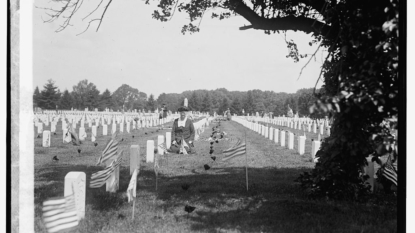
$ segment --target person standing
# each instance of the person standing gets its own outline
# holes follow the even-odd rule
[[[174,153],[180,153],[180,149],[184,144],[184,147],[187,153],[193,154],[195,150],[192,150],[194,138],[195,138],[195,131],[193,123],[190,119],[187,118],[186,113],[189,109],[186,107],[180,107],[178,110],[179,114],[180,112],[180,117],[173,122],[172,133],[171,131],[172,139],[171,146],[169,150],[167,151]]]

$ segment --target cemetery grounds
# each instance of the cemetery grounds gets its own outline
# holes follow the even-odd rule
[[[311,138],[317,139],[317,135],[306,132],[306,141],[305,154],[299,155],[296,150],[297,142],[295,136],[294,150],[289,150],[233,121],[221,121],[219,129],[227,134],[225,139],[213,144],[215,161],[209,156],[210,142],[206,141],[218,123],[213,121],[204,131],[194,144],[196,153],[189,155],[171,154],[160,156],[157,192],[155,186],[154,163],[146,163],[146,140],[157,140],[157,135],[163,135],[171,129],[149,128],[141,128],[127,133],[125,129],[118,147],[124,151],[120,172],[119,190],[115,193],[105,192],[105,185],[97,189],[88,188],[91,174],[105,168],[96,164],[98,159],[111,136],[102,136],[102,127],[98,128],[97,147],[90,140],[91,128],[85,127],[88,137],[81,146],[81,153],[78,154],[77,146],[62,143],[62,132],[61,121],[56,125],[56,135],[51,134],[51,148],[42,148],[42,138],[35,137],[34,159],[35,173],[35,232],[46,232],[42,219],[42,202],[48,198],[64,196],[64,178],[67,173],[73,171],[85,171],[87,179],[85,218],[81,220],[76,232],[225,232],[397,232],[397,201],[395,195],[373,194],[374,198],[368,201],[356,202],[308,199],[295,180],[300,174],[313,168],[314,164],[311,159]],[[140,145],[141,168],[137,180],[137,193],[134,219],[132,219],[132,210],[133,202],[127,203],[126,191],[130,180],[129,154],[131,145]],[[246,136],[249,183],[249,191],[246,190],[245,167],[246,157],[243,155],[221,164],[222,150],[232,147],[237,137],[245,140]],[[197,208],[189,214],[183,210],[186,204]],[[183,184],[189,184],[187,192],[181,188]],[[298,135],[303,131],[288,129]],[[276,128],[289,130],[284,126],[272,126]],[[60,159],[56,162],[51,159],[56,155]],[[204,164],[211,166],[210,170],[205,170]],[[171,127],[172,121],[163,126]],[[43,128],[49,131],[50,125]]]

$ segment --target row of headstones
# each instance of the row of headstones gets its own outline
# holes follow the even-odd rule
[[[268,127],[258,123],[248,121],[238,117],[236,117],[231,120],[233,120],[252,130],[273,141],[277,144],[279,143],[281,147],[286,147],[289,149],[294,149],[294,135],[292,132],[288,132],[288,143],[286,146],[286,132],[283,130],[275,129],[271,127]],[[306,139],[305,136],[297,136],[298,142],[297,150],[300,155],[303,155],[305,152],[305,143]],[[312,147],[311,156],[313,161],[317,163],[317,159],[315,156],[317,152],[320,148],[321,142],[316,140],[312,141]]]
[[[271,140],[274,139],[275,143],[278,143],[278,137],[280,137],[280,146],[283,147],[285,146],[285,131],[281,130],[279,133],[279,130],[256,123],[247,121],[239,118],[233,118],[233,120],[258,133]],[[377,171],[380,167],[378,164],[372,161],[372,156],[368,156],[367,161],[368,165],[363,168],[364,172],[370,177],[367,181],[371,185],[371,190],[373,193],[375,186],[375,180]],[[312,143],[312,148],[311,155],[314,162],[316,162],[319,160],[315,156],[321,145],[321,141],[313,140]],[[304,154],[305,140],[305,136],[297,136],[298,140],[298,152],[300,155]],[[294,135],[291,131],[288,134],[288,142],[287,149],[294,149]]]
[[[38,126],[37,130],[39,134],[43,132],[43,139],[42,146],[45,147],[50,147],[51,145],[51,131],[52,133],[56,131],[56,124],[52,123],[51,125],[51,129],[50,131],[46,130],[43,130],[43,125],[42,123],[38,123],[37,127]],[[80,127],[79,129],[79,133],[78,134],[81,141],[85,140],[84,136],[82,135],[86,135],[86,132],[84,127]],[[66,134],[68,130],[66,123],[62,123],[62,132],[63,130],[62,138],[63,142],[64,142]],[[106,136],[107,134],[108,136],[108,125],[104,124],[102,127],[102,135]],[[94,137],[97,137],[97,125],[92,125],[91,128],[91,132]],[[117,126],[116,124],[112,124],[112,128],[111,132],[112,134],[117,131]],[[131,127],[130,123],[126,123],[126,129],[127,133],[130,133],[130,127]],[[120,123],[119,131],[124,133],[124,124]],[[166,123],[168,119],[161,119],[161,120],[156,123],[162,124]],[[133,129],[135,129],[141,127],[138,123],[137,126],[134,120],[133,123]],[[74,130],[76,127],[75,125]],[[152,126],[151,123],[150,126]]]
[[[330,129],[331,128],[326,122],[328,121],[323,121],[320,123],[317,121],[303,121],[305,122],[289,120],[269,119],[265,118],[266,119],[257,119],[257,122],[261,122],[268,123],[291,128],[300,130],[304,129],[304,127],[309,131],[307,132],[312,132],[316,134],[318,133],[322,135],[324,135],[324,131],[327,136],[329,136],[331,132]]]
[[[85,217],[86,184],[86,174],[83,172],[70,172],[65,176],[64,189],[64,196],[70,195],[74,192],[75,199],[78,216],[79,220]],[[140,145],[130,145],[130,176],[136,168],[140,168]],[[118,191],[119,187],[119,166],[111,175],[106,182],[106,192],[114,192]],[[166,148],[169,148],[171,144],[171,132],[166,132],[166,138],[162,135],[158,135],[157,141],[157,145],[158,149],[157,151],[158,155],[164,155],[164,148],[161,144],[166,144]],[[154,162],[154,140],[148,140],[146,150],[146,162],[150,163]],[[204,128],[209,125],[213,118],[204,118],[200,124],[196,124],[196,129]]]

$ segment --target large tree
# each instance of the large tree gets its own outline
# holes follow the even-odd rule
[[[100,96],[99,103],[99,110],[102,111],[106,109],[107,108],[111,109],[113,106],[114,105],[111,93],[107,88]]]
[[[70,110],[73,105],[73,100],[71,95],[68,90],[65,90],[62,95],[62,96],[59,101],[58,105],[58,109],[66,110]]]
[[[37,85],[34,91],[33,98],[33,105],[34,109],[36,107],[40,107],[39,104],[40,104],[40,100],[41,96],[38,86]]]
[[[112,97],[118,109],[125,110],[129,109],[129,110],[133,109],[134,105],[134,102],[139,100],[141,98],[138,89],[132,87],[126,84],[122,84],[112,95]]]
[[[84,108],[88,108],[92,110],[94,108],[98,106],[99,102],[99,92],[94,84],[86,79],[80,81],[77,85],[73,86],[72,96],[74,101],[74,106],[78,109],[83,110]]]
[[[307,192],[311,195],[338,198],[357,198],[367,192],[362,169],[367,163],[366,157],[373,152],[375,144],[373,138],[380,137],[387,139],[391,136],[391,129],[383,121],[398,118],[399,103],[404,101],[405,90],[401,88],[402,80],[398,79],[399,53],[405,56],[405,51],[399,48],[399,35],[405,34],[405,30],[399,30],[399,0],[374,0],[370,1],[352,0],[252,0],[248,1],[238,0],[197,0],[179,3],[179,0],[158,0],[156,4],[160,9],[153,12],[153,18],[162,21],[168,21],[176,10],[188,14],[190,22],[182,28],[182,33],[199,31],[199,21],[209,12],[211,17],[222,19],[227,18],[234,14],[240,15],[248,21],[249,25],[240,26],[240,30],[256,29],[269,34],[274,32],[283,33],[288,30],[299,31],[312,34],[313,38],[309,43],[318,45],[318,49],[326,49],[327,53],[320,74],[316,79],[324,78],[324,95],[315,95],[319,98],[312,109],[330,112],[334,119],[331,136],[323,141],[321,148],[317,154],[319,161],[311,173],[305,173],[299,180]],[[62,19],[60,31],[69,25],[71,16],[75,14],[82,0],[56,0],[64,5],[56,11],[50,11],[51,20]],[[298,50],[295,41],[286,41],[289,49],[288,57],[292,58],[295,62],[304,57]],[[105,13],[112,1],[109,1],[96,11],[101,11],[100,17],[91,21],[98,21],[100,26]],[[399,181],[404,183],[406,177],[400,177]],[[307,58],[311,60],[315,57],[315,53]],[[245,106],[252,108],[251,104],[246,103]],[[249,103],[252,96],[248,97]],[[147,5],[151,1],[146,0]]]
[[[60,93],[59,88],[55,86],[55,82],[52,80],[50,78],[44,86],[44,89],[40,92],[39,107],[46,109],[56,109],[60,98]]]

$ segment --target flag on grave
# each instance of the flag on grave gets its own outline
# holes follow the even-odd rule
[[[242,155],[246,153],[246,144],[241,142],[240,138],[237,143],[232,147],[228,149],[223,151],[223,153],[225,156],[222,160],[222,161],[226,161],[236,157],[240,155]]]
[[[188,154],[185,148],[186,147],[190,148],[187,144],[183,138],[182,138],[181,142],[181,146],[179,154],[180,153],[184,153],[182,154],[186,155]]]
[[[68,133],[70,134],[72,143],[74,144],[72,145],[80,146],[81,143],[78,137],[78,136],[72,126],[69,127],[68,125]]]
[[[43,209],[42,207],[43,215],[43,220],[46,228],[49,233],[60,232],[78,226],[78,219],[74,195],[73,193],[70,195],[65,197],[49,199],[43,202]]]
[[[118,148],[118,144],[119,144],[117,140],[116,141],[114,134],[113,136],[109,141],[103,151],[102,154],[99,159],[97,165],[101,163],[103,163],[108,160],[112,158],[112,157],[116,155]]]
[[[127,192],[128,202],[132,201],[136,196],[136,190],[137,180],[137,176],[139,172],[139,170],[140,169],[136,168],[133,173],[128,187],[127,190]]]
[[[383,171],[382,173],[384,177],[392,182],[397,186],[397,172],[395,168],[392,163],[390,156],[387,161],[384,165],[383,167]]]
[[[108,166],[103,170],[101,171],[96,172],[91,175],[90,188],[99,188],[103,186],[106,182],[107,180],[115,170],[117,168],[120,166],[122,158],[122,156],[119,156],[119,158],[115,160]]]

